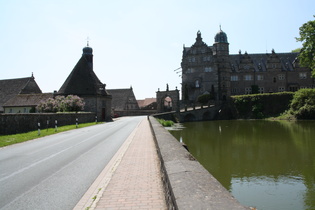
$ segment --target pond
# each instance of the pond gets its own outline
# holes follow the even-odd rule
[[[182,129],[170,129],[171,134],[187,145],[189,150],[196,159],[237,199],[244,205],[268,210],[291,209],[315,209],[315,121],[299,121],[295,122],[289,121],[242,120],[234,120],[230,121],[215,121],[184,123]]]

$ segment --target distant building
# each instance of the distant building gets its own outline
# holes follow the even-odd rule
[[[39,93],[37,94],[19,94],[14,97],[10,99],[3,105],[4,109],[4,113],[33,113],[37,111],[36,109],[37,105],[39,105],[41,101],[45,101],[49,98],[53,98],[53,93]]]
[[[111,120],[111,105],[112,97],[107,91],[104,84],[100,81],[93,70],[93,49],[88,45],[83,48],[83,53],[81,57],[59,90],[55,95],[61,95],[65,96],[70,95],[76,95],[84,99],[85,104],[84,111],[91,112],[95,112],[97,116],[98,120],[104,120],[108,121]]]
[[[33,73],[31,77],[12,79],[0,80],[0,113],[6,112],[7,113],[29,113],[31,109],[37,106],[36,104],[41,97],[42,92],[37,84],[33,75]],[[20,98],[25,102],[19,101]]]
[[[297,57],[299,53],[276,53],[273,49],[271,53],[249,54],[246,51],[243,55],[241,51],[237,54],[229,54],[229,45],[226,33],[221,30],[215,36],[213,46],[208,46],[202,39],[200,31],[198,31],[195,43],[190,47],[184,47],[183,50],[181,66],[182,70],[182,99],[189,101],[196,101],[199,95],[210,94],[217,100],[223,100],[232,95],[236,95],[256,93],[270,93],[288,91],[296,91],[301,88],[314,88],[314,79],[311,78],[311,69],[300,66]]]
[[[134,110],[139,110],[139,107],[135,96],[132,87],[125,89],[107,89],[108,93],[112,95],[112,110],[115,111]]]
[[[157,109],[157,105],[156,98],[146,98],[142,100],[137,100],[138,104],[140,109],[149,110],[155,110]]]

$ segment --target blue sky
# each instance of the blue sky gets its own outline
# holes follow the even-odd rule
[[[203,41],[209,45],[213,44],[215,35],[219,30],[219,24],[228,37],[231,54],[235,54],[239,51],[251,53],[262,53],[269,52],[273,49],[277,52],[288,52],[301,46],[295,39],[299,34],[299,27],[304,23],[310,20],[314,20],[315,10],[315,0],[223,0],[219,1],[207,0],[160,0],[156,1],[142,0],[118,0],[112,1],[104,0],[0,0],[0,55],[1,59],[0,66],[1,72],[0,79],[30,77],[33,71],[36,80],[43,92],[52,92],[59,89],[82,55],[82,48],[86,46],[86,39],[89,37],[94,56],[94,71],[102,82],[106,84],[106,89],[127,88],[132,86],[137,99],[155,97],[157,89],[164,90],[168,82],[170,89],[180,88],[181,78],[173,71],[180,67],[183,45],[191,46],[195,41],[197,31],[201,30]]]

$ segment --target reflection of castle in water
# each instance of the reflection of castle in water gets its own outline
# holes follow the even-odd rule
[[[264,196],[267,198],[271,196],[266,195],[260,196],[260,193],[266,193],[262,189],[266,183],[274,183],[271,187],[278,186],[277,190],[286,189],[289,191],[273,195],[271,199],[277,199],[277,196],[286,196],[286,202],[280,207],[284,209],[286,205],[298,206],[299,204],[305,204],[295,209],[315,209],[315,142],[313,141],[315,121],[300,122],[254,121],[214,121],[191,123],[184,123],[184,129],[180,131],[170,131],[177,139],[181,139],[188,146],[189,150],[197,159],[214,177],[220,181],[223,186],[233,193],[235,189],[252,191],[255,196],[260,198]],[[244,205],[251,201],[236,197]],[[304,195],[290,199],[292,195],[298,194]],[[270,200],[258,201],[259,202],[272,203]],[[255,206],[260,209],[258,205],[251,203],[250,204]],[[256,181],[252,186],[250,181]]]

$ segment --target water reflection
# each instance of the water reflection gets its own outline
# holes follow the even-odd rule
[[[304,121],[298,122],[280,121],[256,121],[240,120],[238,121],[218,121],[187,123],[184,124],[184,129],[180,130],[170,131],[178,140],[182,140],[188,147],[190,151],[206,169],[222,183],[239,201],[245,205],[255,206],[259,209],[315,209],[315,121]]]

